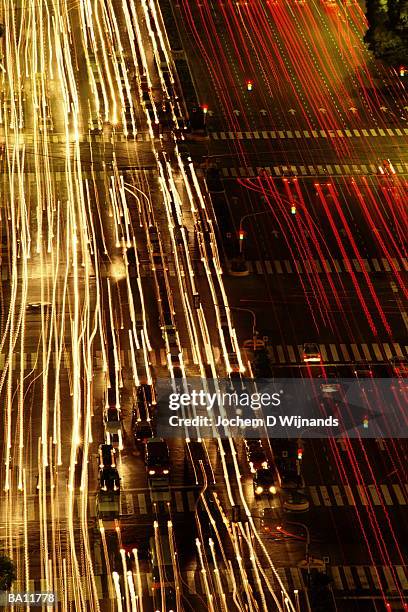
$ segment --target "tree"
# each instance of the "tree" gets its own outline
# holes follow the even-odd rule
[[[0,591],[9,591],[13,582],[16,578],[16,570],[14,561],[8,557],[4,555],[0,555]]]
[[[366,0],[366,14],[369,25],[364,40],[368,48],[376,58],[381,60],[390,66],[398,68],[401,65],[406,65],[408,61],[408,0]]]

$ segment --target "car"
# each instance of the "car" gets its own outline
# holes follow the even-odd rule
[[[181,160],[187,164],[191,162],[191,153],[189,147],[183,142],[179,142],[177,145],[177,149],[180,156]]]
[[[126,253],[127,266],[135,266],[137,262],[136,253],[134,246],[127,248]]]
[[[100,489],[101,491],[119,493],[120,491],[120,479],[119,474],[116,467],[103,467],[100,471],[99,475]]]
[[[116,467],[116,451],[112,445],[105,444],[101,444],[98,450],[99,466],[101,469],[104,468]]]
[[[370,365],[364,361],[359,361],[354,364],[353,371],[353,373],[356,378],[373,378],[373,371]]]
[[[170,472],[170,459],[168,446],[166,442],[163,438],[150,438],[146,443],[145,461],[147,473],[149,477],[168,476]]]
[[[34,302],[32,303],[28,303],[26,306],[26,310],[29,312],[36,312],[41,311],[42,307],[45,310],[50,308],[51,307],[51,303],[47,302]]]
[[[176,612],[177,608],[177,601],[175,588],[173,586],[169,586],[167,583],[153,582],[152,585],[152,591],[154,610],[156,612]],[[162,605],[164,600],[164,606]]]
[[[385,175],[395,175],[396,173],[395,169],[392,164],[390,160],[391,159],[383,159],[380,166],[379,167],[379,173]]]
[[[148,76],[146,75],[141,75],[140,78],[140,87],[143,93],[144,92],[149,92],[150,90],[149,84],[148,81]]]
[[[259,469],[266,469],[270,466],[266,456],[265,452],[262,447],[258,448],[253,448],[247,452],[247,457],[250,469],[252,473],[256,473]]]
[[[249,451],[254,450],[262,449],[262,443],[260,439],[254,438],[245,438],[244,441],[247,452],[251,452]]]
[[[292,512],[304,512],[308,511],[310,506],[309,501],[305,494],[301,491],[297,490],[298,491],[293,491],[287,494],[283,503],[283,507],[285,511]]]
[[[137,387],[136,393],[136,397],[139,405],[142,404],[150,408],[156,403],[155,395],[153,386],[145,383],[143,383]]]
[[[146,444],[147,440],[154,437],[152,426],[150,422],[142,420],[144,421],[138,421],[133,428],[133,433],[134,439],[136,444]]]
[[[395,357],[389,360],[392,368],[392,374],[397,376],[398,377],[408,377],[408,361],[406,358],[402,357]]]
[[[260,497],[266,495],[268,496],[276,494],[277,490],[275,484],[275,480],[273,471],[269,468],[263,468],[256,471],[254,475],[253,481],[254,491],[255,497]]]
[[[105,440],[107,444],[111,444],[116,448],[123,449],[122,426],[121,415],[121,411],[115,406],[109,406],[105,411],[104,415],[105,433]]]
[[[302,351],[302,358],[305,363],[321,363],[321,357],[320,350],[318,344],[309,342],[303,344]]]
[[[329,395],[340,392],[341,386],[339,382],[338,382],[341,377],[340,372],[336,369],[326,369],[324,374],[319,374],[318,378],[321,379],[320,387],[323,394],[325,395]]]

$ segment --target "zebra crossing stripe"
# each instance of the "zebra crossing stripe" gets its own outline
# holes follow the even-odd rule
[[[367,590],[371,589],[363,566],[357,566],[356,569],[359,580],[361,585],[363,589]]]
[[[139,509],[139,513],[142,514],[147,514],[146,499],[144,494],[140,493],[136,495],[138,496],[137,497]]]
[[[369,570],[371,575],[371,578],[374,584],[375,589],[377,590],[381,590],[381,584],[378,570],[376,566],[370,566]]]
[[[328,491],[326,486],[320,486],[320,490],[324,505],[327,507],[328,506],[332,506],[332,503],[329,496]]]
[[[362,485],[357,485],[356,487],[360,498],[363,505],[366,506],[368,505],[368,500],[365,493],[364,489]]]
[[[344,485],[344,489],[349,505],[356,506],[356,502],[353,494],[349,485]]]
[[[397,590],[397,588],[390,569],[388,566],[382,566],[382,570],[386,581],[387,583],[387,587],[389,591],[393,592]]]
[[[378,345],[379,344],[373,343],[372,346],[375,356],[376,357],[378,361],[383,361],[383,357]]]
[[[348,590],[355,590],[356,586],[353,577],[351,569],[351,567],[347,566],[343,566],[343,572],[345,576],[347,586]]]
[[[367,344],[363,343],[361,346],[366,360],[368,361],[372,361],[372,358],[369,350]]]
[[[339,567],[335,566],[331,566],[331,575],[333,579],[334,585],[336,590],[343,590],[343,585],[340,574]]]
[[[391,497],[389,493],[387,485],[383,484],[379,486],[381,487],[380,488],[386,504],[389,505],[393,505],[393,502]]]
[[[408,581],[404,570],[402,566],[397,566],[395,567],[401,586],[403,590],[408,590]]]
[[[299,569],[297,568],[290,568],[290,569],[293,585],[296,589],[301,590],[303,587],[303,585],[301,577],[301,573]]]
[[[309,491],[314,505],[317,506],[321,506],[320,498],[319,497],[317,491],[317,487],[315,486],[309,486]]]
[[[333,344],[331,344],[329,345],[333,358],[334,361],[339,362],[340,360],[339,355],[338,355],[336,346]]]
[[[351,344],[350,346],[353,354],[354,360],[359,361],[361,360],[361,356],[357,346],[356,344]]]
[[[194,495],[195,494],[191,491],[187,491],[187,499],[188,507],[191,512],[194,512],[196,509],[196,501]]]
[[[378,495],[375,485],[369,485],[368,488],[374,503],[374,505],[378,506],[381,505],[381,501]]]
[[[344,506],[344,504],[340,491],[339,487],[335,485],[333,485],[332,488],[335,499],[337,506]]]
[[[402,505],[406,505],[406,501],[403,495],[400,485],[396,484],[393,484],[392,486],[399,504]]]
[[[181,491],[175,491],[174,494],[176,504],[176,508],[177,512],[183,512],[184,510],[182,495]]]

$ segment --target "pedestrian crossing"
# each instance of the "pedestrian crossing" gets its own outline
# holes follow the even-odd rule
[[[146,492],[133,492],[124,490],[121,494],[121,508],[120,513],[122,517],[136,515],[153,515],[156,511],[156,507],[151,498],[150,493]],[[178,513],[185,514],[195,512],[196,506],[196,489],[170,489],[169,496],[169,507],[171,513]]]
[[[149,491],[145,489],[135,490],[123,488],[120,495],[120,516],[123,518],[134,516],[140,516],[152,517],[158,509],[160,505],[153,502]],[[171,514],[186,514],[195,512],[196,505],[197,489],[194,487],[176,487],[169,489],[168,496],[168,502],[164,502],[168,507]],[[40,511],[38,501],[38,493],[27,495],[27,518],[28,522],[34,522],[40,520]],[[65,500],[64,490],[62,487],[58,494],[60,502],[59,506],[59,520],[65,520],[68,516],[68,509]],[[96,494],[90,494],[88,500],[88,507],[89,517],[92,519],[96,517]],[[74,500],[74,517],[80,518],[79,497]],[[22,507],[18,512],[18,516],[22,519]]]
[[[158,349],[154,349],[149,352],[149,362],[152,367],[168,366],[168,356],[166,350],[162,348]],[[133,367],[132,352],[129,348],[128,350],[120,350],[120,363],[123,368],[131,369]],[[190,347],[181,347],[182,357],[184,365],[188,366],[191,365],[197,365]],[[221,350],[219,347],[213,346],[212,351],[215,363],[219,363],[221,359]],[[101,351],[97,350],[96,353],[96,364],[97,368],[103,368],[103,359]]]
[[[339,507],[343,508],[347,507],[366,506],[384,506],[388,507],[395,506],[407,506],[408,502],[408,484],[373,484],[362,485],[309,485],[305,490],[310,503],[313,507]]]
[[[332,581],[331,586],[336,593],[370,594],[380,592],[390,594],[408,591],[408,567],[401,565],[328,565],[320,571],[325,571]],[[227,597],[234,593],[234,580],[238,580],[236,574],[232,577],[230,572],[222,568],[215,570],[210,567],[206,570],[194,569],[181,571],[179,575],[179,582],[182,586],[183,595],[205,595],[207,591],[206,585],[222,585],[215,590],[218,595],[224,593]],[[280,595],[283,585],[289,596],[293,596],[295,590],[299,592],[305,590],[305,570],[296,566],[286,567],[264,568],[265,575],[269,583],[276,594]],[[99,600],[104,601],[115,598],[113,590],[109,588],[107,575],[94,575],[95,589]],[[68,576],[66,583],[57,577],[55,587],[60,602],[65,599],[69,603],[74,602],[74,594],[72,577]],[[28,580],[28,589],[25,584],[17,580],[13,585],[13,590],[30,590],[32,592],[43,592],[47,590],[46,580]],[[137,577],[143,597],[152,597],[152,572],[141,571]],[[259,578],[252,568],[245,568],[250,583],[257,584]],[[84,594],[87,601],[91,600],[91,592],[89,588],[84,588]]]
[[[293,176],[313,177],[318,176],[322,177],[352,175],[350,176],[378,174],[378,167],[374,164],[316,164],[312,165],[283,165],[254,167],[250,166],[230,167],[225,167],[220,169],[223,178],[247,178],[265,175],[276,177]],[[408,163],[392,163],[397,175],[404,175],[408,174]],[[383,177],[391,179],[385,175],[380,175]]]
[[[375,343],[332,343],[318,344],[322,362],[335,364],[348,363],[353,363],[363,361],[371,363],[385,363],[394,357],[408,357],[408,344],[393,342],[379,342]],[[265,335],[264,340],[267,345],[268,356],[272,364],[281,365],[293,365],[303,363],[303,345],[296,345],[292,344],[284,345],[272,345],[268,344],[269,338]]]
[[[42,353],[32,352],[25,352],[21,357],[19,352],[14,352],[10,361],[8,354],[0,353],[0,371],[5,370],[8,363],[12,371],[22,371],[43,370],[44,366],[42,358]],[[52,370],[58,369],[69,370],[72,368],[72,356],[70,350],[65,350],[60,358],[57,352],[52,351],[48,363],[48,368]],[[149,361],[151,366],[156,367],[163,366],[168,366],[168,362],[166,350],[157,348],[149,352]],[[133,361],[131,349],[121,350],[118,352],[120,359],[120,364],[122,368],[131,369],[133,366]],[[193,354],[190,347],[181,347],[184,366],[195,365]],[[94,357],[94,365],[96,369],[102,369],[104,366],[102,350],[95,350]],[[215,363],[219,363],[221,359],[221,351],[219,347],[212,347]]]
[[[258,260],[246,262],[247,268],[251,274],[260,275],[268,275],[297,274],[301,275],[314,274],[330,274],[373,273],[408,272],[408,258],[379,258],[364,258],[360,260],[355,258],[323,260],[315,259],[303,259],[291,260],[287,259],[279,260]]]
[[[375,128],[346,129],[330,130],[268,130],[246,131],[232,131],[210,132],[209,135],[212,140],[263,140],[308,139],[335,139],[368,138],[375,138],[404,137],[408,136],[408,128],[380,128]]]
[[[380,591],[387,593],[393,593],[401,590],[404,591],[408,590],[407,570],[407,566],[383,566],[351,565],[349,566],[327,565],[325,569],[328,575],[332,580],[332,586],[334,591],[341,592],[345,592],[365,591],[369,593]],[[279,576],[285,588],[289,594],[295,590],[302,590],[304,587],[304,577],[299,567],[281,567],[276,569]],[[266,575],[270,580],[275,589],[280,589],[275,574],[271,569],[266,569]]]
[[[298,130],[277,129],[273,130],[227,131],[210,131],[208,135],[210,139],[222,141],[229,140],[272,140],[327,139],[375,138],[404,137],[408,136],[408,128],[388,127],[367,128],[356,128],[325,130],[320,129]],[[151,142],[151,137],[149,131],[138,131],[135,137],[129,137],[119,130],[108,135],[100,134],[80,134],[78,139],[79,143],[100,143],[108,141],[129,143],[133,141],[142,142]],[[49,142],[55,144],[65,144],[67,139],[65,133],[50,132],[48,138]],[[19,132],[19,143],[34,144],[34,134]],[[165,141],[173,140],[172,134],[164,132],[160,138]],[[4,142],[4,135],[0,137],[0,142]]]

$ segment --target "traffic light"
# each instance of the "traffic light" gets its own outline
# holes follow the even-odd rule
[[[247,85],[247,89],[248,91],[252,91],[253,87],[253,81],[251,80],[247,80],[246,85]]]
[[[243,241],[245,236],[245,231],[243,230],[239,230],[238,234],[240,242],[241,241]]]
[[[297,210],[296,211],[296,207],[297,206],[293,205],[291,207],[291,214],[294,215],[296,214]]]
[[[297,456],[298,460],[302,460],[303,454],[303,449],[301,448],[299,448],[297,452]]]
[[[399,71],[399,73],[400,77],[404,77],[405,75],[405,66],[400,66]]]
[[[202,106],[202,110],[204,114],[207,114],[208,110],[208,106],[207,104],[203,104]]]

